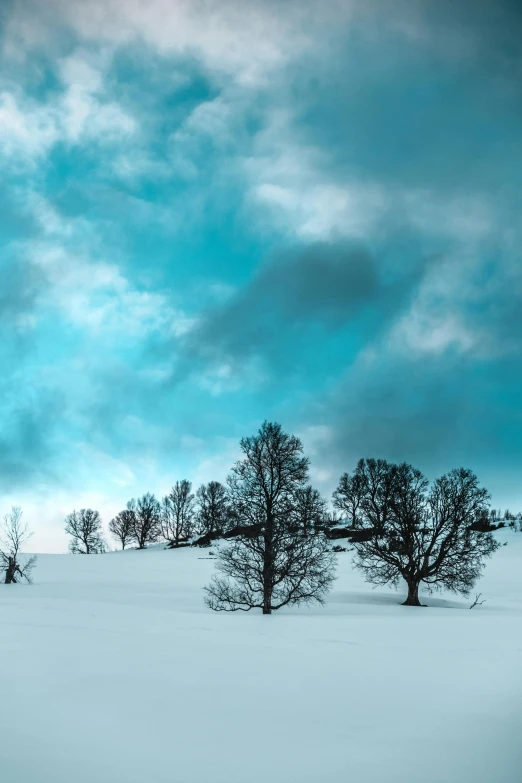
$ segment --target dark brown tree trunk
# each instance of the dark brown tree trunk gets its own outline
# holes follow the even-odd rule
[[[263,614],[271,614],[272,610],[271,600],[272,596],[273,572],[273,519],[268,511],[264,539],[264,545],[265,549],[264,553],[263,574]]]
[[[419,600],[419,582],[415,581],[410,581],[412,582],[408,582],[408,594],[407,598],[402,605],[409,606],[416,606],[418,607],[423,606]]]
[[[4,583],[7,584],[16,583],[16,577],[17,565],[16,560],[12,557],[8,557],[8,565],[6,570],[5,581]]]

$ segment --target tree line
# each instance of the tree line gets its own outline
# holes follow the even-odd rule
[[[122,549],[132,545],[139,549],[144,549],[151,544],[164,540],[171,549],[189,545],[195,537],[218,537],[229,531],[234,525],[236,518],[227,490],[220,482],[212,481],[199,487],[194,495],[190,481],[184,479],[175,483],[168,494],[160,501],[151,492],[130,501],[109,523],[109,532]],[[74,554],[99,554],[107,551],[101,517],[98,511],[90,509],[80,509],[69,514],[65,521],[65,532],[70,536],[69,551]]]
[[[470,469],[458,468],[429,483],[424,474],[407,463],[395,464],[382,459],[361,459],[352,473],[344,473],[332,497],[334,512],[328,511],[328,503],[309,482],[309,462],[299,438],[284,432],[278,423],[265,422],[257,433],[240,441],[242,456],[232,468],[225,485],[215,481],[201,486],[194,495],[189,480],[176,481],[169,494],[159,500],[151,493],[130,501],[108,524],[111,534],[123,549],[131,545],[141,550],[162,539],[172,548],[218,541],[216,572],[205,589],[206,604],[215,611],[247,611],[258,608],[266,615],[289,604],[322,603],[334,582],[337,557],[331,539],[346,537],[354,553],[353,563],[372,585],[398,585],[403,579],[408,590],[405,605],[420,606],[419,588],[429,591],[444,589],[467,596],[483,571],[485,561],[500,545],[491,532],[502,524],[490,507],[490,495]],[[70,513],[65,523],[72,553],[93,554],[107,551],[100,514],[90,508]]]

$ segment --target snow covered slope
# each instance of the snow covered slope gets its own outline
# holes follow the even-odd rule
[[[522,779],[520,740],[522,728],[522,534],[502,533],[507,543],[489,563],[479,589],[488,602],[469,612],[470,601],[428,596],[429,610],[398,606],[401,595],[381,589],[374,592],[351,567],[350,554],[339,555],[338,579],[327,607],[283,610],[267,618],[254,613],[214,614],[204,607],[202,589],[214,567],[205,550],[125,552],[97,556],[41,555],[32,586],[0,586],[0,778],[13,783],[295,783],[517,783]]]

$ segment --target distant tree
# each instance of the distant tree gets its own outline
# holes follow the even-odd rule
[[[334,507],[338,509],[342,514],[350,527],[359,527],[361,522],[362,505],[365,494],[365,487],[364,478],[362,474],[355,471],[353,475],[346,473],[342,475],[340,481],[338,489],[334,492],[333,497]]]
[[[197,491],[196,495],[197,507],[196,517],[197,531],[199,535],[203,535],[222,534],[231,525],[232,514],[230,500],[226,488],[219,482],[215,481],[211,481],[207,484],[201,485]]]
[[[380,585],[391,583],[397,585],[401,577],[407,582],[408,594],[405,605],[420,606],[419,588],[422,582],[429,591],[442,588],[467,596],[484,569],[484,560],[495,552],[499,545],[489,532],[480,532],[471,527],[480,519],[484,518],[489,502],[489,495],[486,489],[480,487],[477,478],[471,471],[461,468],[450,472],[435,481],[430,489],[423,474],[407,464],[395,465],[382,460],[369,459],[358,462],[354,477],[343,476],[333,500],[338,508],[353,507],[351,492],[355,475],[361,496],[354,527],[366,532],[365,540],[353,540],[356,553],[355,565],[362,571],[369,582]],[[345,500],[345,487],[348,492]]]
[[[176,482],[167,496],[163,498],[161,513],[161,529],[163,537],[169,542],[172,547],[177,547],[194,533],[195,502],[191,482],[185,479]]]
[[[309,485],[299,489],[295,492],[297,524],[306,537],[329,524],[327,502],[322,498],[320,492]]]
[[[31,583],[31,574],[37,560],[36,555],[25,559],[21,559],[21,548],[25,545],[32,535],[27,524],[22,521],[22,510],[18,507],[13,507],[10,513],[5,516],[3,523],[0,527],[0,570],[4,572],[4,584],[18,583],[23,580]]]
[[[82,509],[78,512],[74,511],[66,517],[65,532],[72,537],[69,544],[69,551],[74,554],[98,554],[106,551],[106,546],[103,534],[101,517],[98,511],[91,509]]]
[[[209,608],[220,611],[246,611],[259,607],[266,615],[288,604],[322,602],[334,578],[334,554],[330,552],[327,540],[321,532],[305,537],[300,526],[298,491],[305,489],[308,473],[308,462],[299,439],[283,432],[279,424],[265,422],[256,436],[241,439],[242,459],[235,464],[228,479],[229,493],[234,514],[244,528],[244,533],[219,550],[217,566],[219,576],[214,576],[206,591]]]
[[[132,516],[132,533],[131,538],[137,545],[137,549],[145,549],[148,544],[157,542],[161,535],[161,508],[160,504],[153,494],[147,493],[140,498],[130,500],[127,506],[127,511],[131,512]]]
[[[134,520],[134,512],[127,508],[117,514],[109,523],[109,529],[112,536],[121,544],[122,550],[124,550],[127,544],[132,541],[135,527]]]

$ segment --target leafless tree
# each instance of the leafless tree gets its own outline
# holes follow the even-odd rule
[[[444,588],[467,596],[484,568],[484,559],[492,555],[500,545],[489,532],[481,532],[473,527],[478,520],[483,518],[489,503],[489,492],[479,486],[478,479],[469,469],[456,469],[436,480],[430,490],[425,476],[408,464],[395,465],[382,460],[360,460],[355,472],[362,496],[355,519],[355,527],[368,533],[364,540],[354,540],[356,555],[355,564],[373,584],[397,584],[402,576],[408,586],[408,595],[404,605],[420,606],[419,587],[422,582],[429,591]],[[353,485],[343,477],[334,498],[336,505],[342,508],[344,487]],[[347,497],[347,507],[353,507],[352,499]]]
[[[478,605],[478,606],[482,605],[485,601],[485,599],[481,600],[479,600],[481,597],[482,593],[477,593],[473,602],[469,608],[472,609],[476,606]]]
[[[163,498],[161,513],[161,526],[162,534],[172,547],[177,547],[188,539],[194,531],[195,501],[190,481],[184,479],[176,482],[167,496]]]
[[[21,559],[21,549],[25,545],[32,535],[27,525],[22,519],[22,510],[18,507],[13,507],[10,513],[5,516],[3,523],[0,527],[0,569],[5,573],[4,584],[10,584],[22,581],[31,582],[31,574],[37,560],[36,555],[25,559]]]
[[[340,511],[345,518],[348,525],[355,528],[359,527],[361,521],[362,505],[365,494],[364,476],[356,471],[353,475],[346,473],[342,475],[337,489],[333,495],[333,501],[334,507]]]
[[[133,540],[134,526],[134,513],[127,508],[117,514],[109,523],[109,529],[113,537],[122,544],[121,545],[123,551],[127,544]]]
[[[106,546],[103,534],[101,517],[98,511],[91,509],[80,509],[80,511],[74,511],[66,517],[65,532],[72,537],[69,544],[69,551],[74,554],[99,554],[106,551]]]
[[[226,488],[219,482],[211,480],[208,484],[202,485],[198,489],[196,494],[197,506],[196,521],[198,534],[203,536],[206,535],[221,534],[227,530],[231,525],[232,515],[230,500]]]
[[[154,495],[150,493],[147,493],[136,500],[132,499],[127,505],[127,510],[131,512],[132,516],[132,539],[137,545],[138,549],[145,549],[147,545],[158,541],[161,535],[161,507]]]
[[[217,565],[219,576],[214,576],[206,590],[208,606],[217,611],[246,611],[258,607],[266,614],[292,603],[322,602],[333,581],[335,557],[329,549],[327,539],[321,532],[305,537],[299,526],[299,512],[298,491],[305,488],[308,475],[308,462],[299,439],[283,432],[279,424],[265,422],[256,436],[241,439],[241,448],[244,456],[233,468],[228,480],[229,493],[234,512],[244,532],[230,543],[220,548]]]
[[[305,536],[307,536],[329,524],[327,503],[321,496],[320,492],[309,485],[299,489],[295,492],[297,524]]]

